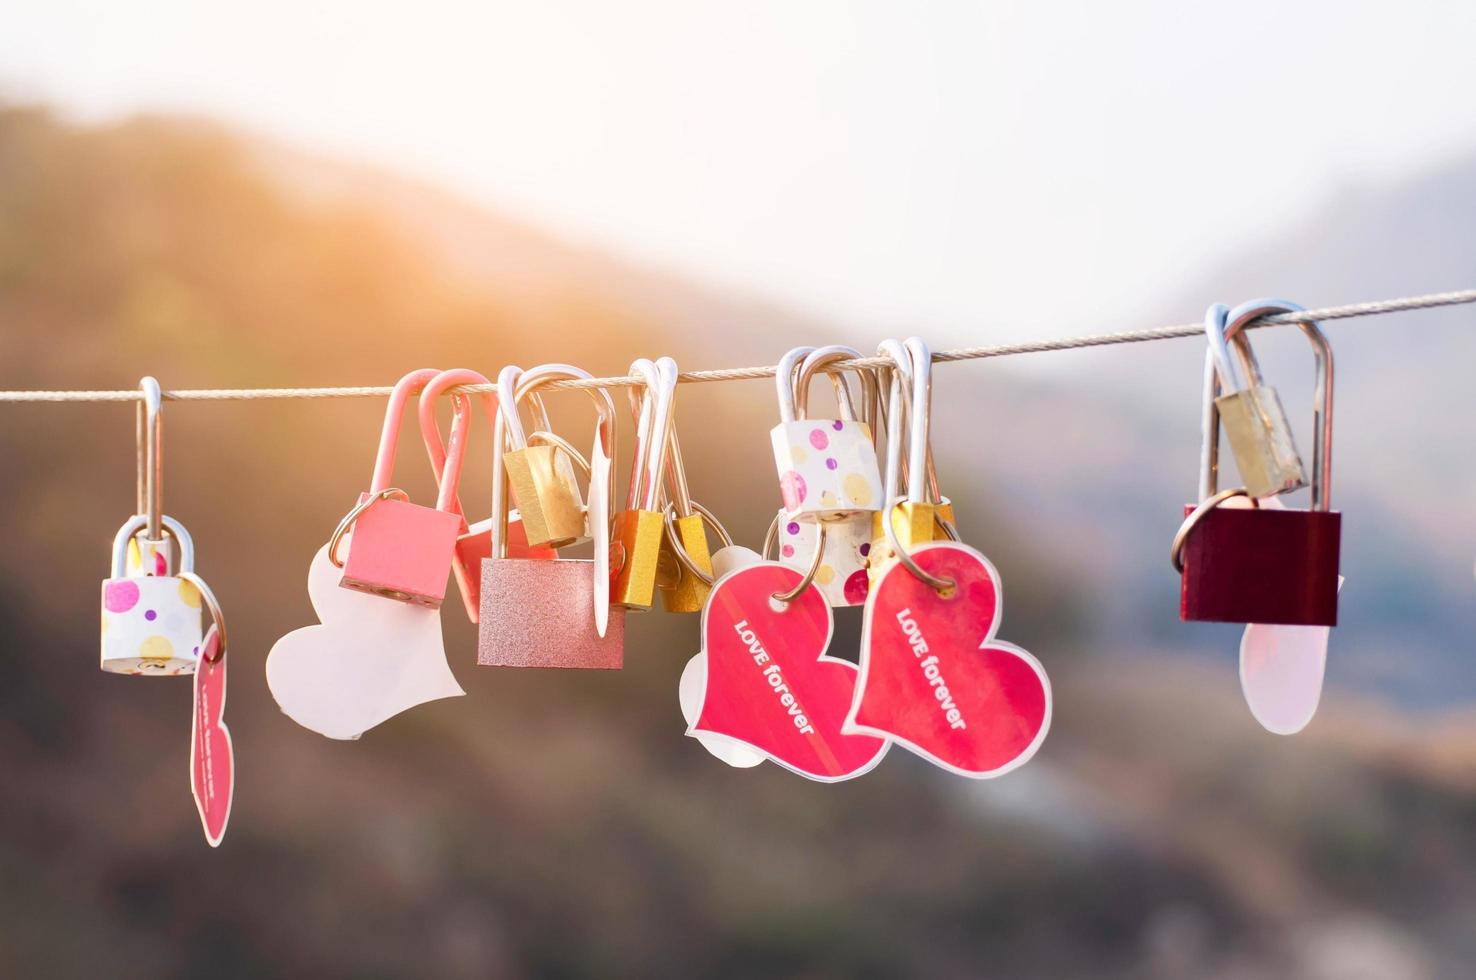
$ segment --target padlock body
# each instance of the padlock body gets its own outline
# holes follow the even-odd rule
[[[712,587],[695,575],[678,559],[668,536],[664,538],[659,559],[658,581],[663,607],[667,612],[701,612]],[[676,518],[674,522],[675,532],[684,550],[693,563],[708,575],[712,575],[712,561],[703,518],[696,513],[683,517]]]
[[[585,508],[572,466],[567,456],[550,445],[537,445],[506,452],[503,459],[513,498],[521,514],[527,541],[532,546],[563,547],[586,538]]]
[[[938,506],[930,503],[904,500],[890,510],[894,530],[899,541],[909,552],[916,547],[944,537],[944,533],[937,525]],[[871,516],[871,544],[867,556],[870,581],[873,585],[889,565],[897,560],[882,523],[885,514],[878,512]],[[951,503],[947,512],[951,517]]]
[[[1269,386],[1257,385],[1247,389],[1221,396],[1215,402],[1242,480],[1249,496],[1259,498],[1292,491],[1306,486],[1305,472],[1288,422],[1276,391]]]
[[[859,421],[815,419],[781,423],[770,432],[784,508],[790,516],[838,517],[861,511],[874,511],[882,505],[883,492],[876,453],[869,426]]]
[[[611,551],[616,563],[611,578],[611,602],[629,609],[649,609],[654,602],[662,541],[664,534],[664,515],[659,511],[627,510],[617,514],[612,528]]]
[[[864,605],[869,588],[868,557],[872,550],[873,513],[859,513],[844,518],[823,522],[826,530],[823,554],[813,582],[832,607]],[[803,572],[809,569],[818,536],[818,522],[800,519],[781,512],[778,537],[780,562]]]
[[[1220,506],[1209,511],[1189,533],[1182,546],[1181,613],[1182,620],[1267,624],[1336,626],[1337,620],[1341,514],[1334,512],[1263,508],[1255,509]],[[1196,505],[1186,505],[1186,517]]]
[[[490,559],[482,563],[477,664],[493,666],[618,669],[623,666],[624,610],[611,607],[605,637],[599,637],[594,621],[593,602],[594,574],[608,574],[604,569],[595,570],[593,561],[564,559],[546,560]]]
[[[355,521],[346,544],[347,554],[340,583],[342,587],[438,609],[443,600],[462,523],[461,515],[394,499],[380,499],[364,510]]]
[[[101,621],[101,667],[104,671],[140,675],[170,676],[195,673],[203,636],[200,594],[192,583],[174,576],[140,575],[103,580],[102,586]]]
[[[491,557],[491,520],[485,520],[472,525],[457,538],[452,569],[470,621],[477,624],[480,614],[480,583],[482,562]],[[547,547],[530,548],[527,544],[517,512],[513,510],[508,517],[507,546],[508,557],[518,559],[549,560],[557,557],[557,550]]]

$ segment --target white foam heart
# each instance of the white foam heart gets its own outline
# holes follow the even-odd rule
[[[705,651],[691,657],[680,676],[678,696],[682,713],[690,731],[701,715],[707,689],[707,656]],[[749,768],[761,764],[767,758],[755,749],[726,737],[700,732],[691,732],[710,754],[732,767]],[[720,548],[712,557],[714,579],[721,578],[735,569],[758,563],[762,558],[752,550],[738,546]]]
[[[1315,715],[1323,688],[1327,651],[1331,631],[1330,627],[1275,624],[1248,624],[1244,630],[1240,647],[1239,670],[1243,694],[1253,716],[1262,727],[1273,734],[1290,735],[1302,731]],[[1261,508],[1284,509],[1284,505],[1276,496],[1259,501]],[[1243,508],[1251,506],[1245,497],[1225,501],[1228,506]],[[1339,576],[1339,592],[1345,579]]]
[[[355,739],[370,728],[420,703],[465,694],[448,666],[443,644],[439,611],[339,587],[340,570],[329,561],[326,546],[315,555],[308,574],[308,594],[321,624],[297,629],[278,639],[266,661],[267,684],[282,711],[302,726],[333,739]]]

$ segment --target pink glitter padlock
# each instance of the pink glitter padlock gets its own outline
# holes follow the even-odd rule
[[[389,399],[370,487],[338,525],[329,543],[329,558],[344,571],[339,586],[437,609],[444,598],[456,543],[463,521],[455,506],[456,480],[443,480],[435,509],[411,503],[404,491],[390,486],[404,404],[441,372],[430,367],[409,373],[396,384]],[[447,448],[448,461],[455,459],[455,472],[458,476],[466,442],[464,428]],[[347,556],[341,560],[337,554],[347,538]]]

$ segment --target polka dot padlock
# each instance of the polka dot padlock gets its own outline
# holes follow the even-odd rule
[[[178,572],[193,572],[193,542],[183,526],[166,515],[161,520],[169,536],[156,542],[137,537],[149,521],[143,514],[126,521],[114,539],[112,576],[102,583],[101,630],[101,666],[104,671],[138,675],[172,676],[194,674],[203,637],[200,594],[193,584],[175,575],[169,575],[171,546],[179,546]]]
[[[828,363],[860,355],[848,348],[795,348],[784,357],[776,374],[781,421],[770,433],[783,505],[788,515],[805,520],[835,520],[882,507],[882,488],[872,432],[868,422],[857,418],[846,382],[838,373],[834,375],[840,418],[806,419],[806,396],[810,377]],[[805,361],[796,388],[795,373],[803,357]]]

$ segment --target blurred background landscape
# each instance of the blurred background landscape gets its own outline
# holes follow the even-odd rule
[[[443,613],[448,654],[468,697],[417,707],[350,743],[330,743],[281,716],[262,681],[262,661],[278,635],[314,621],[304,586],[308,560],[368,480],[383,407],[380,399],[167,404],[165,507],[195,534],[199,569],[224,601],[233,639],[228,719],[237,746],[238,792],[229,835],[215,853],[202,844],[187,785],[189,687],[99,673],[94,608],[112,534],[133,508],[133,409],[116,403],[0,406],[0,503],[10,544],[0,555],[0,646],[10,673],[0,698],[0,973],[6,976],[1423,977],[1467,977],[1476,954],[1476,538],[1472,310],[1459,308],[1327,324],[1338,361],[1334,503],[1344,514],[1342,605],[1319,716],[1292,739],[1265,734],[1245,710],[1236,673],[1237,628],[1180,623],[1167,545],[1196,481],[1201,343],[1189,340],[938,367],[933,433],[945,492],[957,500],[962,532],[1001,569],[1007,601],[1001,635],[1041,657],[1057,690],[1054,729],[1035,760],[1006,778],[976,784],[946,775],[899,750],[855,783],[811,785],[771,765],[732,771],[683,735],[675,681],[697,644],[697,618],[652,613],[629,621],[625,671],[599,674],[476,669],[474,632],[452,600]],[[129,388],[146,372],[170,387],[389,384],[407,369],[572,360],[597,374],[623,374],[631,357],[671,354],[685,370],[773,363],[790,346],[922,333],[938,347],[1197,321],[1207,303],[1279,294],[1316,307],[1476,286],[1476,149],[1320,188],[1316,208],[1265,212],[1212,259],[1147,269],[1157,288],[1108,305],[1124,320],[1085,319],[1070,263],[1060,264],[1061,318],[913,321],[886,307],[869,319],[605,245],[490,206],[444,182],[189,111],[81,115],[38,98],[0,101],[0,388]],[[767,433],[776,416],[771,383],[683,386],[677,416],[694,493],[755,547],[777,503]],[[1298,332],[1258,332],[1260,362],[1306,441],[1312,362]],[[486,509],[488,432],[477,431],[462,496],[475,516]],[[425,497],[430,471],[415,437],[403,445],[398,481]],[[855,650],[860,611],[837,612],[836,652]],[[553,398],[556,421],[583,433],[583,398]]]

